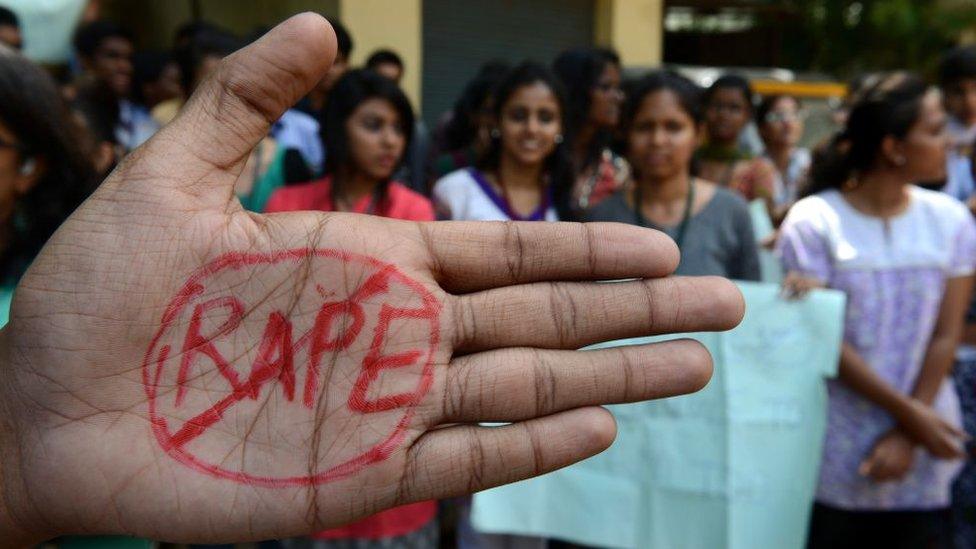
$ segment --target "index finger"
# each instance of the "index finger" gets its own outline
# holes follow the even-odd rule
[[[438,222],[419,225],[421,233],[429,252],[431,270],[438,282],[445,290],[455,293],[464,293],[510,285],[544,281],[564,281],[662,277],[673,273],[679,262],[679,252],[675,242],[663,233],[635,226],[615,223],[470,222]]]

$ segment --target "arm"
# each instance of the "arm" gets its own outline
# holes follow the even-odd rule
[[[947,283],[933,335],[928,347],[922,367],[911,395],[927,405],[932,404],[946,376],[950,373],[954,359],[955,351],[962,337],[964,326],[964,316],[970,301],[974,279],[971,275],[949,279]]]
[[[900,422],[911,413],[911,398],[898,390],[878,375],[849,343],[844,342],[842,346],[838,376],[842,382],[872,402],[885,410]]]
[[[846,384],[866,398],[889,412],[906,434],[925,446],[934,456],[945,458],[961,456],[961,445],[959,440],[964,434],[939,416],[930,406],[952,365],[955,350],[962,333],[963,317],[973,283],[973,278],[968,276],[950,279],[947,285],[934,333],[924,360],[923,366],[911,395],[905,395],[879,377],[850,345],[845,343],[842,350],[839,377]]]
[[[930,406],[952,365],[955,349],[962,335],[963,318],[973,283],[973,278],[968,276],[950,279],[947,285],[934,333],[924,360],[923,366],[911,395],[905,395],[880,378],[850,345],[845,343],[842,350],[839,376],[842,381],[869,400],[888,411],[907,435],[926,447],[928,451],[937,457],[946,458],[960,457],[962,453],[960,440],[965,434],[939,416]]]
[[[933,454],[947,457],[960,456],[963,448],[957,443],[962,434],[940,419],[935,427],[922,427],[928,435],[941,433],[945,436],[925,442],[907,431],[924,424],[925,419],[937,419],[930,407],[952,365],[955,351],[963,332],[963,318],[968,304],[973,283],[973,276],[952,278],[948,281],[936,325],[920,372],[911,396],[903,395],[877,376],[848,344],[844,345],[840,374],[843,381],[868,398],[891,413],[901,425],[882,436],[860,468],[860,473],[879,482],[902,479],[913,463],[914,443],[923,442]]]
[[[750,165],[750,176],[753,181],[753,191],[756,198],[762,199],[766,207],[767,214],[773,222],[774,226],[778,226],[782,218],[777,220],[777,209],[775,203],[776,181],[777,174],[775,166],[768,160],[764,158],[755,158]]]

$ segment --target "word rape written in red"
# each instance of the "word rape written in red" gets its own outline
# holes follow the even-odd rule
[[[428,392],[433,379],[433,363],[439,340],[439,302],[423,285],[401,273],[396,267],[373,258],[327,249],[298,249],[269,254],[228,253],[194,273],[170,302],[146,354],[142,370],[153,434],[162,449],[178,462],[207,475],[254,485],[273,487],[319,484],[344,477],[385,459],[399,447],[416,407]],[[370,414],[370,429],[360,428],[366,414]],[[329,429],[319,428],[326,417]]]

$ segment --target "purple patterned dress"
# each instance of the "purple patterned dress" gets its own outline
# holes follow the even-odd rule
[[[939,311],[947,279],[971,275],[976,267],[976,225],[965,206],[946,195],[912,186],[909,209],[888,221],[858,213],[838,191],[826,191],[796,203],[783,225],[778,249],[785,269],[821,280],[829,287],[846,292],[848,299],[845,323],[845,342],[851,345],[884,380],[904,393],[911,393],[925,357]],[[858,474],[858,466],[868,454],[879,437],[894,425],[889,414],[838,380],[828,382],[829,401],[828,422],[817,502],[848,510],[927,510],[945,508],[950,504],[950,484],[963,464],[960,460],[938,460],[919,447],[912,470],[902,481],[878,483]],[[933,404],[941,416],[957,426],[961,424],[959,401],[950,377],[945,380]]]

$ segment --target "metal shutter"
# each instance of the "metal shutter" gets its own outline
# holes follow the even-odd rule
[[[443,112],[450,109],[467,82],[486,60],[500,59],[515,63],[528,58],[548,65],[559,52],[567,48],[590,45],[593,41],[594,0],[423,0],[423,74],[422,87],[424,119],[431,128]]]

